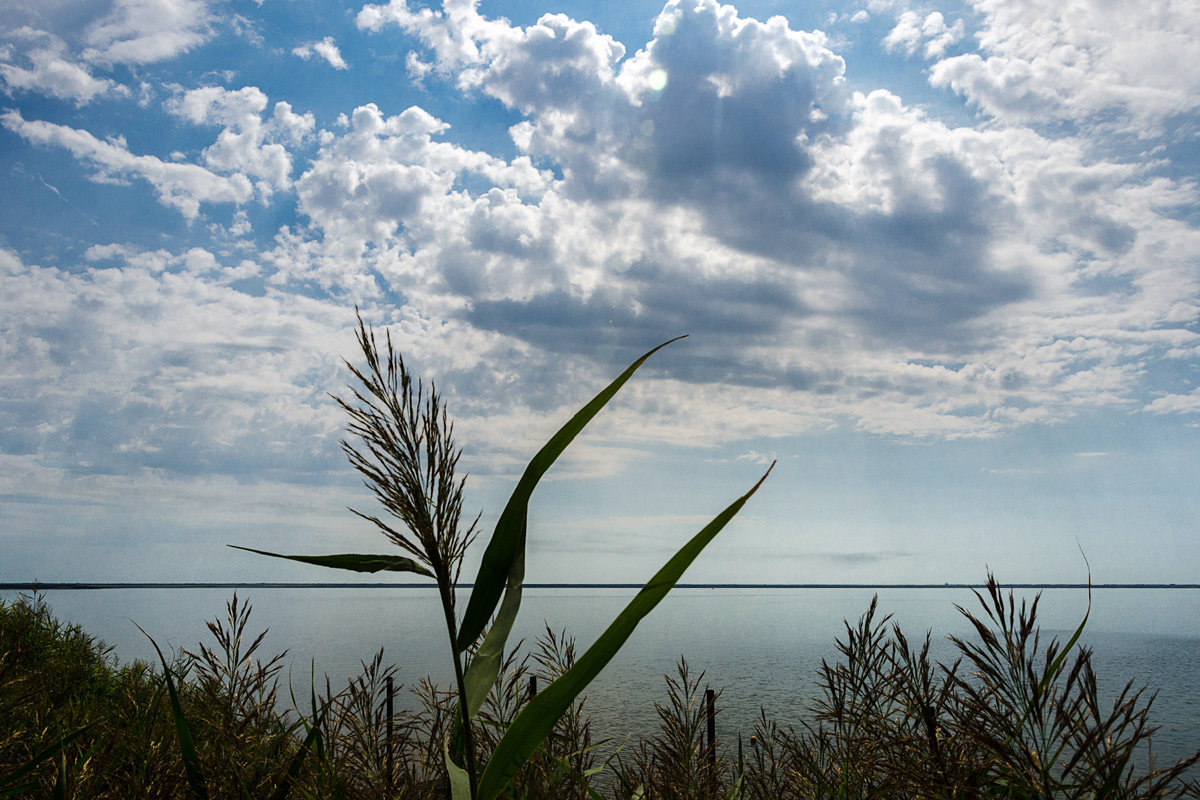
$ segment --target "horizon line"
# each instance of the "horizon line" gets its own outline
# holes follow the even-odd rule
[[[120,589],[317,588],[376,588],[437,589],[434,583],[372,582],[158,582],[148,581],[126,582],[35,581],[29,582],[0,582],[0,591],[89,590]],[[674,588],[686,589],[985,589],[986,583],[715,583],[677,583]],[[1021,583],[996,582],[999,588],[1014,589],[1199,589],[1200,583],[1146,583],[1142,582],[1074,583],[1031,582]],[[526,589],[642,589],[643,583],[613,583],[533,582],[522,584]],[[459,583],[457,588],[473,588],[474,583]]]

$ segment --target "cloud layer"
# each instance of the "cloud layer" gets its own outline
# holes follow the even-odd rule
[[[924,64],[932,90],[958,114],[849,80],[840,31],[800,31],[782,16],[760,21],[709,0],[671,0],[636,50],[589,22],[551,13],[524,27],[484,15],[473,2],[450,0],[434,11],[397,1],[360,8],[352,32],[296,38],[278,48],[280,59],[321,59],[347,77],[363,49],[403,41],[390,78],[505,120],[508,141],[466,146],[467,125],[425,103],[348,102],[320,124],[302,94],[273,96],[240,73],[133,87],[133,74],[201,49],[232,28],[201,0],[118,0],[70,31],[50,14],[22,8],[21,29],[7,29],[0,71],[10,96],[67,100],[79,115],[7,107],[0,122],[19,146],[71,156],[98,182],[144,185],[191,233],[167,246],[97,237],[79,264],[43,266],[14,249],[4,250],[6,364],[5,442],[10,453],[57,452],[65,464],[217,471],[271,464],[300,441],[301,467],[323,464],[336,429],[325,402],[355,302],[375,321],[392,323],[414,360],[458,400],[465,427],[479,435],[479,466],[500,471],[526,442],[496,425],[526,412],[565,409],[639,352],[683,332],[691,335],[634,389],[607,429],[638,440],[692,445],[847,426],[877,434],[928,439],[992,436],[1093,411],[1195,414],[1200,237],[1195,224],[1196,184],[1169,156],[1196,113],[1198,13],[1167,2],[1156,17],[1102,3],[975,2],[973,16],[880,5],[872,14],[887,21],[877,57]],[[108,101],[131,107],[136,87],[149,114],[200,144],[164,154],[103,131],[80,110]],[[872,16],[845,14],[858,31]],[[164,452],[197,454],[186,465]]]

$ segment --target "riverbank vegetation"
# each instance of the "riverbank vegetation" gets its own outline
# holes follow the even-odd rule
[[[818,699],[802,719],[777,719],[765,708],[755,729],[708,746],[702,679],[685,661],[667,679],[656,733],[635,742],[618,730],[594,730],[584,699],[578,699],[515,775],[502,796],[554,800],[667,800],[867,798],[1200,798],[1200,787],[1188,771],[1200,755],[1172,764],[1151,764],[1151,698],[1135,687],[1100,693],[1086,647],[1040,639],[1036,603],[1018,602],[992,582],[966,614],[975,635],[952,641],[959,660],[936,664],[929,656],[929,637],[912,642],[872,605],[838,640],[839,658],[820,669]],[[212,798],[449,798],[444,747],[455,717],[457,694],[423,681],[388,715],[387,686],[393,671],[378,654],[342,687],[325,683],[307,698],[292,698],[279,680],[284,656],[259,653],[262,637],[249,627],[250,607],[234,596],[221,617],[209,623],[210,640],[176,653],[169,665],[207,793]],[[117,662],[109,649],[78,627],[58,621],[42,597],[24,595],[0,604],[0,796],[88,798],[195,798],[161,665]],[[481,758],[485,760],[530,698],[530,675],[544,686],[569,669],[577,657],[571,639],[548,632],[522,654],[508,653],[498,680],[472,723]]]
[[[523,654],[509,640],[524,588],[528,506],[537,484],[568,446],[648,359],[676,338],[647,351],[571,417],[529,461],[487,542],[464,609],[457,603],[463,557],[480,531],[462,514],[464,482],[450,418],[434,385],[411,374],[388,333],[381,342],[360,317],[357,337],[364,362],[346,365],[355,381],[346,397],[335,399],[350,419],[343,449],[383,510],[357,513],[403,554],[279,554],[237,545],[255,554],[339,570],[418,573],[436,584],[452,659],[454,686],[414,686],[416,711],[393,708],[393,670],[376,657],[345,685],[282,702],[279,678],[283,656],[260,657],[261,637],[248,634],[249,608],[235,597],[209,628],[213,641],[149,664],[120,665],[84,630],[58,622],[42,600],[28,596],[0,606],[0,795],[96,798],[447,798],[451,800],[669,800],[825,798],[1151,798],[1200,794],[1182,779],[1192,760],[1162,768],[1138,763],[1152,731],[1143,694],[1128,686],[1110,706],[1101,701],[1087,651],[1076,647],[1083,624],[1065,645],[1039,640],[1035,608],[1005,597],[993,581],[970,616],[977,640],[953,640],[961,659],[948,667],[929,659],[929,640],[915,647],[872,606],[839,644],[842,659],[820,670],[821,699],[807,720],[777,720],[764,709],[757,727],[735,743],[712,741],[713,697],[699,698],[700,681],[683,662],[668,681],[657,735],[631,743],[622,731],[593,732],[583,693],[693,562],[761,486],[771,469],[678,549],[591,644],[577,656],[571,639],[549,633]]]

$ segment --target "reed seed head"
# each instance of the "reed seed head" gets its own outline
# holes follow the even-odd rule
[[[357,383],[347,399],[333,397],[351,418],[347,429],[355,441],[342,440],[342,449],[386,511],[400,524],[389,524],[378,516],[351,509],[353,513],[375,524],[386,537],[431,569],[440,585],[457,582],[464,553],[475,536],[478,518],[464,527],[461,519],[465,479],[455,474],[461,451],[454,443],[452,423],[434,383],[426,384],[411,374],[387,331],[382,348],[373,329],[358,316],[357,339],[366,363],[361,368],[346,362]]]

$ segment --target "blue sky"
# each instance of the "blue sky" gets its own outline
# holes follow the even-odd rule
[[[346,387],[356,304],[371,323],[388,327],[417,372],[436,380],[456,418],[472,506],[493,522],[525,461],[573,410],[640,353],[680,333],[690,337],[660,352],[550,474],[533,499],[529,580],[638,582],[777,458],[772,478],[686,577],[688,581],[925,582],[980,580],[989,566],[1005,581],[1082,581],[1086,553],[1097,581],[1194,582],[1200,562],[1200,207],[1196,183],[1200,102],[1200,13],[1192,3],[1114,4],[1091,0],[975,0],[963,3],[543,3],[347,4],[292,0],[11,0],[0,21],[0,537],[0,580],[323,580],[342,576],[226,550],[225,542],[296,552],[381,551],[388,544],[344,508],[371,503],[337,447],[345,421],[328,395]]]

